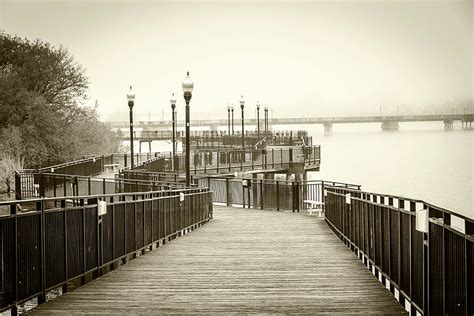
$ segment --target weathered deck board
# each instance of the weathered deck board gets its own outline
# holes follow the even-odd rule
[[[294,313],[354,313],[399,314],[405,312],[396,300],[330,230],[321,219],[304,215],[281,212],[215,207],[214,220],[191,233],[132,261],[118,269],[97,279],[74,291],[39,306],[32,313],[93,313],[97,314],[136,313]]]

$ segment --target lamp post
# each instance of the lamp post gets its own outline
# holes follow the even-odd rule
[[[231,115],[232,131],[232,135],[234,135],[234,108],[235,107],[231,106]]]
[[[245,102],[242,94],[241,96],[240,102],[241,112],[241,116],[242,134],[242,146],[244,149],[245,145],[245,140],[244,123],[244,108]]]
[[[256,105],[257,111],[257,144],[260,140],[260,126],[259,115],[260,105],[258,100]]]
[[[184,98],[186,103],[185,110],[185,120],[186,128],[185,126],[186,148],[185,162],[186,182],[186,186],[189,187],[190,185],[190,122],[189,103],[191,99],[194,84],[192,80],[190,79],[189,74],[189,70],[186,77],[182,83],[183,92],[184,94]]]
[[[268,132],[268,106],[265,106],[264,111],[264,118],[265,118],[264,120],[265,134],[269,133]]]
[[[129,108],[130,128],[130,137],[131,157],[131,165],[130,169],[133,169],[134,165],[134,148],[133,129],[133,109],[135,97],[135,95],[132,89],[132,86],[130,86],[130,89],[127,95],[128,104]]]
[[[230,137],[230,123],[231,125],[230,120],[230,113],[231,109],[230,105],[227,106],[228,114],[228,134]]]
[[[173,93],[170,100],[172,112],[172,167],[173,171],[176,171],[176,167],[175,163],[176,157],[176,141],[175,137],[176,131],[175,112],[176,101],[177,101],[175,96],[174,93]]]

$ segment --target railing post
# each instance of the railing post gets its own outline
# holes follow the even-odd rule
[[[239,154],[240,160],[240,170],[243,171],[243,159],[242,155],[246,154],[241,152],[240,156]]]
[[[40,212],[41,219],[40,224],[41,225],[40,230],[41,234],[40,238],[41,264],[41,293],[38,297],[38,304],[44,303],[46,300],[46,277],[45,254],[45,227],[44,212],[44,208],[43,201],[36,201],[36,211]]]
[[[280,148],[280,154],[281,158],[280,156],[281,160],[281,168],[283,168],[283,148]]]
[[[260,206],[263,211],[264,204],[263,201],[263,180],[260,180]]]
[[[292,200],[292,212],[294,213],[296,208],[295,203],[295,183],[293,180],[291,183]]]
[[[279,182],[277,179],[276,184],[276,197],[277,211],[279,211]]]
[[[245,190],[244,181],[246,180],[242,180],[242,203],[244,210],[245,208]]]
[[[229,188],[229,178],[227,178],[225,179],[226,183],[226,198],[227,206],[232,206],[232,199],[231,194]]]
[[[274,158],[274,148],[272,148],[272,169],[276,168],[275,167]]]
[[[293,196],[294,201],[295,199],[295,204],[297,212],[301,211],[300,210],[299,199],[299,181],[296,181],[295,186],[295,192]]]
[[[194,174],[198,173],[197,172],[197,157],[198,153],[195,153],[194,156]]]

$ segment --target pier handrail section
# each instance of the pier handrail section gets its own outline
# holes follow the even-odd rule
[[[95,278],[114,269],[119,264],[156,247],[162,243],[177,237],[184,231],[194,229],[212,218],[212,192],[205,188],[158,191],[36,199],[17,201],[0,202],[0,231],[1,240],[0,253],[2,260],[0,300],[0,312],[12,308],[16,310],[16,306],[37,296],[39,304],[45,301],[48,291],[60,287],[65,293],[70,282],[83,284],[88,280]]]
[[[474,220],[420,200],[390,195],[358,191],[347,188],[326,187],[327,195],[325,205],[326,221],[342,241],[357,254],[372,272],[399,300],[413,315],[417,312],[424,315],[474,315]]]
[[[289,210],[295,212],[308,209],[309,205],[304,202],[308,200],[315,202],[324,203],[325,201],[324,191],[326,186],[348,188],[355,190],[360,190],[360,185],[330,181],[315,180],[307,181],[300,181],[265,179],[239,178],[230,177],[209,176],[196,178],[199,187],[208,187],[213,193],[213,202],[228,206],[241,206],[245,208],[252,208],[282,210]]]

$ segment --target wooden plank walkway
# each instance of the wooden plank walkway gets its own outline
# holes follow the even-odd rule
[[[293,313],[328,314],[341,313],[368,314],[401,314],[406,313],[396,300],[363,265],[357,257],[332,233],[323,220],[303,214],[221,207],[215,207],[213,220],[202,227],[132,261],[118,269],[64,295],[39,306],[32,313],[44,314],[61,313],[121,314],[164,313],[186,314],[273,313]]]

